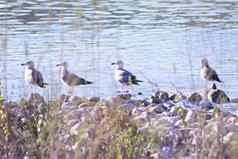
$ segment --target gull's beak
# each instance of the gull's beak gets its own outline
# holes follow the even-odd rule
[[[22,63],[21,66],[25,66],[26,64],[27,63]]]
[[[110,64],[112,65],[116,65],[116,63],[114,62],[112,63]]]
[[[57,64],[56,67],[58,67],[62,65],[63,64]]]

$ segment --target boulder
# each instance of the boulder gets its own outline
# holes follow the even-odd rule
[[[157,113],[162,113],[166,111],[166,106],[165,108],[163,104],[159,104],[155,107],[154,111]]]
[[[209,110],[213,109],[214,107],[212,103],[208,101],[204,101],[200,103],[199,106],[203,109],[208,111]]]
[[[77,106],[85,102],[86,101],[81,98],[82,97],[75,96],[71,96],[68,101],[72,104],[72,105]]]
[[[93,97],[89,98],[90,103],[91,102],[95,102],[96,103],[100,101],[100,97]]]
[[[143,100],[142,101],[142,105],[146,107],[150,105],[149,99],[147,98]]]
[[[199,105],[202,100],[202,96],[198,93],[196,92],[192,94],[188,97],[188,101],[192,104],[195,105]]]
[[[176,94],[174,94],[169,97],[169,98],[172,102],[177,103],[183,100],[187,99],[187,97],[181,94],[182,95]]]
[[[151,103],[155,103],[158,104],[166,102],[170,100],[169,98],[169,94],[167,92],[163,91],[158,91],[154,93],[151,97]]]

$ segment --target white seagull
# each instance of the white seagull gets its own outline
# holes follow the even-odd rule
[[[202,65],[201,71],[200,73],[202,78],[208,81],[216,81],[221,83],[222,82],[218,76],[215,70],[212,68],[210,66],[207,59],[205,58],[204,57],[201,61]]]
[[[84,85],[92,84],[94,82],[88,81],[86,80],[80,77],[79,77],[75,74],[68,71],[68,66],[67,62],[64,62],[56,65],[58,68],[60,65],[61,69],[61,77],[62,83],[70,87],[72,92],[70,93],[73,93],[73,90],[75,86]]]
[[[112,65],[116,65],[117,66],[115,70],[115,77],[114,75],[115,80],[123,86],[122,91],[125,86],[134,85],[139,85],[140,82],[144,82],[142,81],[137,79],[135,75],[134,75],[130,72],[125,69],[124,70],[124,65],[123,61],[118,61],[114,63],[112,63]]]
[[[29,83],[29,84],[36,85],[42,88],[46,88],[46,84],[47,85],[49,84],[45,83],[42,75],[40,71],[36,70],[34,66],[34,62],[33,61],[29,61],[20,65],[25,66],[25,74],[24,72],[25,76],[24,74],[25,81]]]

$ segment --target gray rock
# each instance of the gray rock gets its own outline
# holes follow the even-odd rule
[[[80,97],[76,96],[71,96],[69,99],[69,101],[72,105],[77,106],[83,103],[84,102],[86,101],[84,100]]]
[[[147,98],[142,101],[142,105],[146,107],[150,105],[150,102],[148,98]]]
[[[177,103],[183,100],[186,100],[187,98],[187,97],[181,94],[182,95],[176,94],[174,94],[169,97],[169,98],[172,102]]]
[[[208,101],[205,101],[201,102],[199,106],[203,109],[208,110],[206,111],[213,109],[214,107],[212,103]]]
[[[158,104],[154,110],[156,113],[162,113],[166,111],[166,108],[162,105],[164,104],[159,104],[159,106]]]
[[[172,102],[176,103],[180,101],[181,99],[181,97],[179,95],[175,94],[171,95],[169,98]]]
[[[166,101],[168,102],[163,103],[163,105],[166,109],[167,111],[172,110],[170,109],[176,105],[172,102],[170,101]]]
[[[89,98],[90,103],[91,102],[95,102],[96,103],[100,101],[100,97],[93,97]]]
[[[130,111],[131,111],[138,106],[140,106],[141,102],[136,100],[124,100],[122,104],[121,105],[123,109],[129,112]]]
[[[211,120],[212,118],[212,114],[206,114],[206,120]]]
[[[151,103],[155,103],[158,104],[166,102],[170,100],[169,98],[169,94],[167,92],[163,91],[160,91],[160,90],[156,92],[151,96]]]
[[[159,96],[159,97],[162,103],[163,101],[163,103],[169,101],[169,94],[166,92],[161,92]]]
[[[188,97],[188,101],[192,104],[195,105],[199,105],[202,100],[202,96],[198,93],[196,92],[192,94]]]
[[[118,95],[118,97],[120,97],[122,99],[126,100],[130,100],[132,96],[131,94],[121,94],[123,95]]]

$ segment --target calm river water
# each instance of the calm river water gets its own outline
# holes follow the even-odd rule
[[[0,0],[0,61],[2,94],[9,99],[19,99],[32,90],[24,81],[23,69],[20,64],[28,60],[33,60],[36,64],[37,68],[42,71],[44,77],[49,84],[49,88],[39,91],[50,99],[66,91],[59,79],[59,70],[54,66],[63,60],[69,62],[71,71],[94,82],[94,86],[78,87],[76,94],[84,96],[108,96],[116,94],[117,85],[113,77],[113,68],[110,63],[119,59],[124,61],[127,69],[135,73],[141,79],[145,82],[135,90],[142,91],[146,95],[150,94],[154,88],[150,81],[157,83],[161,89],[175,91],[175,87],[182,91],[190,92],[196,90],[200,92],[204,84],[199,75],[200,63],[201,58],[207,57],[212,65],[216,69],[224,83],[219,86],[232,96],[237,96],[238,90],[238,1],[234,0],[59,0]]]

